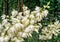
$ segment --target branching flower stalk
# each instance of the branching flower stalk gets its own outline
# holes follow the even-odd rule
[[[40,22],[38,26],[37,23],[37,22],[42,20],[43,18],[47,16],[48,12],[48,10],[42,10],[44,11],[40,12],[40,7],[36,6],[35,11],[29,12],[31,11],[27,8],[29,7],[24,6],[23,8],[23,12],[22,12],[17,13],[19,12],[15,10],[13,10],[11,16],[10,17],[5,15],[0,16],[2,17],[2,23],[0,25],[0,42],[10,42],[8,41],[15,42],[23,42],[25,40],[22,38],[32,37],[32,35],[30,35],[34,32],[32,31],[36,31],[38,34],[38,31],[39,27],[43,27],[42,26]],[[23,17],[22,13],[25,15]]]
[[[51,39],[53,35],[58,36],[59,33],[60,35],[60,25],[59,21],[55,21],[57,22],[54,22],[54,24],[50,24],[46,27],[43,27],[42,32],[42,36],[40,33],[39,38],[39,39],[44,40]]]

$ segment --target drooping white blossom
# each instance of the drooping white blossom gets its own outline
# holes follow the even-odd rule
[[[37,22],[41,21],[43,18],[47,16],[48,12],[47,10],[42,10],[44,11],[40,12],[40,7],[36,6],[35,11],[31,11],[30,13],[30,9],[27,8],[29,7],[24,6],[23,8],[23,12],[19,12],[18,14],[18,11],[14,10],[12,12],[10,17],[5,15],[1,16],[2,18],[2,23],[0,25],[0,34],[1,34],[0,38],[0,42],[9,42],[9,40],[12,42],[23,42],[25,40],[22,38],[32,37],[33,30],[34,32],[35,30],[38,34],[39,32],[38,33],[39,27],[42,27],[41,22],[39,26],[37,23]],[[23,14],[22,15],[22,13],[23,13]]]
[[[46,28],[45,26],[42,30],[42,35],[39,35],[39,39],[45,40],[50,39],[51,39],[53,35],[58,36],[58,35],[60,32],[60,25],[59,21],[55,21],[57,22],[54,22],[54,24],[49,24]]]

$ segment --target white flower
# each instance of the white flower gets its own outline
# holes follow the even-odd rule
[[[29,19],[26,18],[28,17],[25,17],[21,20],[22,24],[26,25],[29,24]]]
[[[33,14],[31,14],[30,17],[30,19],[34,19],[35,18]]]
[[[40,11],[40,7],[36,6],[35,10],[39,12]]]
[[[15,17],[18,13],[18,11],[14,10],[12,12],[12,16]]]
[[[25,11],[29,8],[25,6],[23,8],[24,12]]]
[[[26,22],[27,18],[28,17],[23,17],[22,22]]]
[[[19,23],[18,23],[14,25],[15,29],[15,30],[19,31],[24,28],[24,25]]]
[[[21,42],[21,41],[17,39],[17,40],[14,41],[16,42]]]
[[[12,26],[10,29],[11,32],[14,32],[15,30],[14,26],[13,28]]]
[[[44,16],[46,17],[48,13],[48,10],[44,10],[43,13]]]
[[[20,20],[16,18],[11,18],[12,24],[15,24],[20,22]]]
[[[6,15],[3,15],[1,16],[3,20],[4,19],[6,18]]]
[[[44,40],[51,39],[52,37],[52,35],[39,35],[39,39]]]
[[[30,22],[29,22],[28,18],[24,24],[24,26],[28,26]]]
[[[20,13],[17,15],[22,16],[22,12],[18,12]]]
[[[18,23],[16,25],[15,23],[15,28],[21,28],[21,25],[23,24]]]
[[[19,20],[23,18],[22,13],[23,12],[19,12],[17,16],[17,20],[18,18]]]
[[[1,33],[3,28],[1,24],[0,25],[0,33]]]
[[[59,23],[59,21],[57,21],[53,24],[58,25]]]
[[[27,33],[23,33],[22,36],[23,38],[27,38]]]
[[[14,28],[15,27],[11,27],[8,31],[9,32],[7,32],[10,37],[13,37],[15,35],[16,31]]]
[[[6,36],[4,39],[5,42],[8,42],[10,38],[9,36]]]
[[[3,37],[0,37],[0,42],[3,42],[4,41]]]
[[[45,35],[39,35],[39,39],[45,39],[44,36]]]
[[[34,27],[35,26],[31,25],[29,26],[25,29],[26,34],[27,33],[29,33],[30,31],[30,34],[33,30],[34,32]]]
[[[25,15],[29,15],[30,14],[30,10],[26,10],[24,13]]]
[[[30,20],[30,24],[34,24],[36,22],[34,20]]]
[[[37,12],[36,17],[40,16],[40,13],[38,13]]]
[[[38,22],[39,21],[41,21],[43,19],[41,15],[40,14]]]
[[[23,32],[18,32],[17,36],[18,34],[18,38],[22,37]]]
[[[3,25],[7,24],[8,20],[7,19],[3,19],[2,24]]]
[[[39,29],[35,29],[36,32],[39,33],[38,30]]]

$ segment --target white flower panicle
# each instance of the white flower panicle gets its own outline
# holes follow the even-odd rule
[[[39,39],[45,40],[53,38],[52,37],[54,33],[55,37],[56,35],[57,37],[60,32],[60,25],[59,21],[57,21],[55,22],[53,23],[55,24],[51,24],[46,27],[45,26],[42,30],[42,34],[44,35],[39,35]]]
[[[3,21],[2,19],[2,24],[0,24],[0,36],[1,34],[0,38],[0,42],[9,42],[9,40],[12,42],[23,42],[24,41],[23,38],[32,37],[32,35],[30,35],[34,32],[32,31],[36,31],[38,33],[39,26],[40,27],[43,25],[39,24],[41,25],[37,25],[37,22],[42,20],[43,18],[47,16],[48,12],[49,11],[45,10],[41,12],[40,11],[40,7],[37,6],[35,9],[35,11],[31,11],[30,13],[30,9],[29,11],[28,7],[24,6],[23,8],[23,12],[22,12],[17,13],[19,12],[15,10],[12,11],[12,15],[9,17],[8,15],[8,19],[6,15],[3,15],[2,17]],[[25,15],[23,17],[22,13]]]

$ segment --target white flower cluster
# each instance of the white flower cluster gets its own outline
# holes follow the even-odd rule
[[[20,42],[24,41],[23,38],[26,38],[30,36],[32,37],[32,35],[31,35],[33,31],[36,31],[38,33],[39,26],[40,27],[43,25],[39,24],[41,25],[37,25],[37,22],[42,20],[43,18],[47,16],[48,12],[49,11],[45,10],[41,12],[40,11],[40,7],[37,6],[35,9],[35,11],[30,12],[30,10],[28,10],[28,8],[24,6],[23,8],[23,12],[19,12],[18,14],[18,11],[14,10],[12,11],[12,15],[10,17],[5,15],[2,15],[2,23],[0,25],[0,42],[10,42],[8,41],[15,42]]]
[[[55,21],[57,22],[54,22],[54,24],[51,24],[46,27],[45,26],[42,30],[42,35],[39,35],[39,39],[45,40],[50,39],[51,39],[53,35],[57,36],[60,32],[60,25],[59,21]]]

